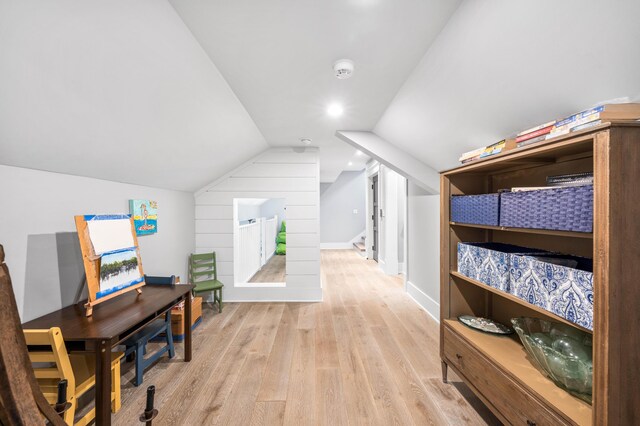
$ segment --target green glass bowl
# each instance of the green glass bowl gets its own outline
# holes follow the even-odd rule
[[[552,379],[555,384],[588,403],[592,404],[592,379],[593,375],[592,352],[592,338],[590,334],[565,324],[547,321],[536,318],[519,317],[511,319],[514,328],[520,338],[529,357],[533,359],[536,366]]]

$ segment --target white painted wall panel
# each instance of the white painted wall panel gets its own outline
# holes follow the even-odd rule
[[[315,205],[307,206],[295,206],[289,205],[286,212],[287,214],[287,220],[302,219],[318,219],[318,209]]]
[[[291,151],[289,152],[284,152],[280,150],[271,150],[257,159],[254,163],[281,164],[285,163],[302,164],[317,164],[318,160],[317,153],[307,152],[302,152],[300,153]]]
[[[200,205],[196,206],[195,215],[195,219],[225,219],[233,215],[233,209],[232,205],[221,206],[219,205]]]
[[[318,284],[317,279],[314,275],[287,275],[287,283],[290,287],[301,288],[317,288]]]
[[[226,179],[215,187],[219,191],[247,192],[261,191],[282,192],[312,192],[318,185],[318,181],[314,178],[288,178],[266,177],[253,177],[247,178],[231,177]]]
[[[206,187],[206,191],[196,194],[195,244],[197,252],[214,251],[218,253],[219,278],[225,285],[224,293],[227,300],[248,301],[253,300],[314,301],[321,300],[319,233],[319,168],[317,150],[308,150],[302,154],[290,149],[273,149],[257,157],[218,181]],[[250,287],[236,287],[234,277],[233,232],[233,200],[237,198],[284,198],[286,207],[287,233],[287,270],[286,287],[278,288]]]
[[[233,234],[196,234],[195,243],[197,248],[204,247],[214,247],[216,251],[219,248],[233,248]]]
[[[319,247],[319,234],[287,234],[287,249],[296,248],[312,248]]]
[[[233,206],[233,198],[285,198],[287,206],[309,206],[313,207],[318,205],[318,196],[317,189],[306,192],[288,192],[282,191],[278,192],[270,191],[246,191],[242,192],[236,191],[219,191],[215,189],[203,193],[196,197],[198,206],[225,206],[229,207]]]
[[[233,253],[233,248],[229,247],[227,248],[217,247],[219,248],[209,247],[197,247],[194,252],[199,254],[203,253],[207,253],[216,252],[217,260],[224,261],[233,261],[234,258]]]
[[[292,275],[310,275],[315,276],[319,270],[320,266],[319,261],[294,261],[287,259],[287,274]]]
[[[288,250],[287,255],[288,260],[293,261],[320,261],[320,251],[315,248],[303,248],[301,247],[294,250]]]
[[[319,225],[318,220],[314,218],[315,219],[296,219],[292,220],[287,218],[287,235],[296,234],[310,234],[319,232]]]
[[[274,163],[255,163],[239,171],[232,174],[232,177],[258,177],[260,178],[265,176],[285,178],[298,178],[302,177],[315,178],[315,171],[313,167],[309,167],[309,164],[290,164],[284,163],[280,164]]]
[[[233,221],[228,219],[211,219],[213,220],[196,219],[195,224],[196,233],[207,234],[205,233],[214,234],[233,234]]]

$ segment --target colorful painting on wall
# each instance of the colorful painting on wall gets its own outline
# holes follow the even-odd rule
[[[157,232],[157,202],[150,200],[130,200],[130,212],[134,220],[134,225],[138,236],[153,234]]]

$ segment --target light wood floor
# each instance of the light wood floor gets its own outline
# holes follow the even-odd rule
[[[269,260],[249,281],[252,283],[280,283],[285,282],[286,266],[286,255],[273,255]]]
[[[404,293],[401,279],[384,276],[373,261],[366,261],[354,251],[322,251],[322,271],[325,288],[323,303],[228,303],[220,315],[206,309],[204,323],[194,331],[194,358],[188,365],[182,361],[182,345],[178,344],[176,357],[172,360],[164,358],[148,371],[140,388],[131,386],[132,371],[127,371],[122,382],[122,410],[114,416],[114,424],[134,425],[144,408],[146,387],[154,383],[159,414],[153,425],[200,425],[219,424],[242,425],[467,425],[499,424],[492,415],[450,371],[449,377],[454,383],[442,384],[437,324]]]

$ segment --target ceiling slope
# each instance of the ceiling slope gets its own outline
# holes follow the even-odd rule
[[[336,136],[353,146],[355,146],[370,157],[378,161],[427,191],[432,195],[439,193],[440,187],[440,176],[436,171],[418,160],[372,132],[362,131],[337,131]]]
[[[163,0],[89,2],[88,1],[0,1],[0,160],[3,164],[173,189],[193,191],[268,147],[265,140],[238,99],[170,4]]]
[[[604,100],[621,97],[637,98],[640,93],[640,60],[637,43],[640,38],[640,2],[633,0],[602,2],[577,0],[516,2],[507,0],[482,1],[465,0],[461,5],[408,79],[375,127],[374,132],[438,171],[456,165],[459,153],[494,142],[526,128],[579,111]]]
[[[170,0],[180,15],[234,90],[270,145],[275,146],[300,145],[299,138],[313,138],[312,145],[320,147],[321,181],[332,181],[344,170],[360,170],[369,158],[356,156],[356,150],[334,136],[337,129],[371,130],[399,89],[458,5],[460,1],[418,0],[295,0],[233,0]],[[336,80],[332,70],[333,62],[344,57],[355,61],[355,73],[349,80]],[[331,102],[340,102],[344,107],[344,115],[338,119],[327,116],[326,109]]]

